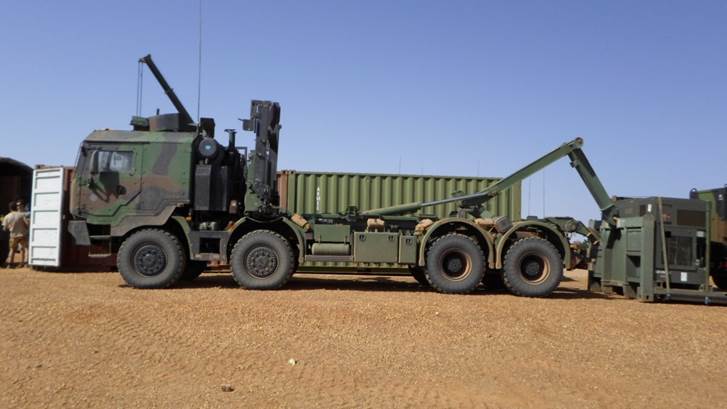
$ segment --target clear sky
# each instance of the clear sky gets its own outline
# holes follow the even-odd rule
[[[686,196],[691,187],[717,187],[726,183],[727,123],[727,2],[723,1],[262,1],[203,1],[202,116],[213,116],[223,140],[222,128],[239,127],[238,118],[248,117],[249,99],[272,99],[282,104],[280,168],[304,170],[503,176],[568,140],[581,135],[586,141],[585,149],[610,194],[626,196]],[[137,59],[150,52],[192,115],[196,116],[198,1],[1,1],[0,6],[0,122],[3,128],[0,156],[9,156],[31,164],[72,164],[79,143],[93,128],[129,129],[128,122],[135,110]],[[523,213],[542,215],[571,215],[585,220],[598,216],[597,207],[565,159],[523,184]],[[144,115],[173,109],[147,71],[144,86]],[[249,132],[242,139],[249,145]]]

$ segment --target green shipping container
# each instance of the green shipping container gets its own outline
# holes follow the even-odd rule
[[[483,190],[498,181],[500,178],[379,174],[312,172],[305,171],[283,170],[278,173],[278,187],[281,207],[293,213],[305,214],[345,212],[349,206],[357,206],[361,211],[413,202],[434,200],[447,198],[457,191],[469,194]],[[519,183],[501,193],[494,199],[487,203],[487,210],[494,216],[506,216],[513,220],[518,220],[521,216],[521,188]],[[454,203],[424,208],[419,214],[434,215],[440,218],[448,216],[457,207]]]
[[[277,181],[281,207],[292,213],[304,214],[345,212],[349,206],[357,206],[361,211],[412,202],[428,201],[450,197],[455,192],[474,193],[480,191],[497,182],[500,178],[381,174],[339,173],[284,170],[279,172]],[[389,263],[310,262],[305,262],[299,268],[300,272],[351,271],[372,271],[396,273],[406,273],[399,264]],[[521,218],[521,187],[519,183],[504,191],[486,205],[488,211],[494,216],[507,216],[513,221]],[[457,207],[453,203],[425,208],[417,214],[434,215],[440,218],[446,217]]]

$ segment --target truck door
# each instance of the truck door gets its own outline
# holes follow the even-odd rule
[[[87,146],[85,150],[85,158],[79,192],[79,202],[81,211],[86,215],[92,217],[114,217],[123,214],[122,210],[127,207],[139,195],[141,186],[141,177],[142,149],[138,146],[120,145],[105,145]],[[109,224],[115,224],[111,220]]]

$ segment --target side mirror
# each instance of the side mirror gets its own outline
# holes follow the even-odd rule
[[[102,173],[111,171],[110,166],[110,162],[112,153],[108,151],[94,150],[91,157],[90,162],[90,168],[89,173],[92,175],[96,175]]]

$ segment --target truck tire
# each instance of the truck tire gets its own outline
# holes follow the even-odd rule
[[[168,232],[158,229],[145,229],[134,233],[123,241],[119,249],[117,259],[117,268],[125,282],[129,285],[136,288],[168,288],[177,282],[185,271],[186,263],[185,253],[178,239]]]
[[[438,238],[428,249],[425,273],[428,282],[436,291],[444,293],[467,293],[475,289],[482,280],[484,272],[484,256],[478,244],[467,236],[461,234],[451,233]]]
[[[557,287],[562,279],[563,267],[561,255],[551,242],[537,237],[529,237],[517,241],[508,249],[503,266],[503,280],[506,287],[512,294],[529,297],[542,297],[549,296]]]
[[[181,279],[185,281],[191,281],[195,279],[201,275],[205,271],[207,267],[207,261],[195,261],[191,260],[187,262],[187,267],[182,276]]]
[[[727,270],[719,269],[711,274],[714,285],[723,291],[727,291]]]
[[[410,273],[420,285],[429,288],[430,286],[429,282],[427,280],[426,275],[423,268],[419,266],[416,266],[408,268]]]
[[[265,290],[279,288],[286,284],[292,275],[295,265],[294,254],[290,244],[284,237],[270,230],[255,230],[239,239],[233,248],[230,258],[230,263],[234,279],[239,285],[247,289]]]

